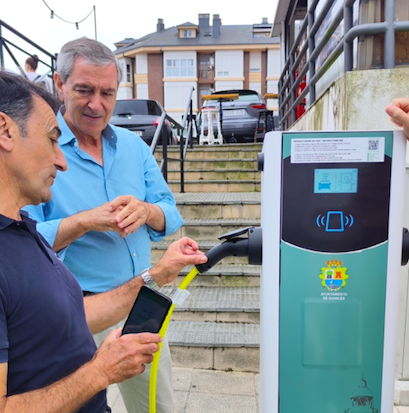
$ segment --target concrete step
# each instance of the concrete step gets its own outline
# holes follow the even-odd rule
[[[260,329],[258,324],[238,323],[226,323],[183,321],[170,321],[167,334],[171,350],[173,365],[177,367],[202,368],[207,369],[235,371],[244,371],[259,372],[259,361]]]
[[[196,181],[200,180],[209,181],[213,180],[220,181],[232,181],[230,180],[239,181],[237,180],[244,181],[255,180],[260,181],[261,177],[260,173],[257,169],[250,170],[252,169],[233,169],[223,170],[201,169],[185,169],[184,177],[185,183],[192,181]],[[180,181],[180,170],[168,170],[168,183],[171,181]]]
[[[163,255],[167,249],[170,243],[169,241],[163,240],[164,241],[156,242],[151,244],[152,263],[157,263]],[[217,240],[197,240],[198,245],[200,250],[206,253],[210,249],[221,243],[221,241]],[[223,259],[218,263],[222,264],[248,264],[248,257],[238,257],[230,256]]]
[[[189,285],[187,289],[190,294],[183,304],[175,307],[172,317],[174,321],[222,322],[259,324],[260,320],[260,296],[258,287],[227,287],[223,288],[207,287],[194,287]],[[175,288],[167,286],[159,290],[168,297],[172,298]]]
[[[239,144],[235,145],[223,145],[205,146],[195,145],[193,149],[188,148],[186,156],[186,160],[199,159],[248,159],[248,158],[256,160],[258,153],[262,151],[262,144],[256,144],[252,145],[244,144]],[[180,151],[179,147],[168,147],[168,158],[180,159]],[[158,161],[162,159],[162,150],[160,147],[155,150],[155,157]]]
[[[238,192],[222,193],[218,192],[200,193],[174,193],[178,209],[184,219],[260,219],[260,215],[261,194],[258,192]]]
[[[184,225],[172,235],[166,238],[167,241],[178,239],[185,236],[192,238],[196,241],[210,239],[218,239],[219,236],[240,228],[244,228],[250,226],[260,226],[260,219],[185,219]]]
[[[198,159],[186,160],[184,163],[184,171],[197,170],[229,170],[231,169],[244,170],[251,169],[249,170],[257,169],[257,160],[253,158],[246,159]],[[180,171],[180,159],[174,160],[173,158],[168,160],[168,170],[175,170]]]
[[[261,192],[261,184],[259,180],[193,180],[191,181],[185,181],[184,186],[184,191],[187,192]],[[177,192],[181,190],[180,180],[168,180],[168,185],[172,192]]]

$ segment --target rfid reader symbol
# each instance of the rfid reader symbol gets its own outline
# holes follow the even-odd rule
[[[354,217],[350,214],[344,214],[343,211],[328,211],[326,215],[319,214],[316,219],[316,223],[319,228],[324,227],[326,232],[343,232],[346,228],[350,228],[354,223]]]

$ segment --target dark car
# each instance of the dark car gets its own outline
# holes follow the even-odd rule
[[[258,139],[263,139],[265,131],[269,131],[273,129],[273,119],[271,111],[267,111],[265,103],[260,94],[252,90],[225,90],[213,93],[212,95],[221,95],[238,94],[238,99],[231,100],[227,98],[211,100],[206,100],[203,105],[202,110],[212,108],[220,109],[220,103],[222,108],[222,133],[224,142],[230,143],[243,142],[253,142]],[[201,113],[198,120],[198,130],[200,134],[203,114]],[[208,132],[207,121],[205,118],[204,129],[204,133],[206,136]],[[215,136],[218,132],[217,123],[214,119],[214,130]],[[263,126],[266,122],[266,127]]]
[[[164,110],[160,104],[156,100],[133,99],[127,100],[117,100],[114,111],[109,123],[128,129],[138,135],[149,145],[151,144],[162,114]],[[175,140],[169,122],[165,119],[163,127],[167,137],[168,144],[175,144]],[[160,146],[162,143],[162,139],[160,135],[158,142]]]

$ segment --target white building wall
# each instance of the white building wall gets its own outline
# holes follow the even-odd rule
[[[132,58],[120,58],[118,60],[122,70],[122,79],[119,86],[117,97],[117,99],[130,99],[133,97],[132,88]],[[130,70],[130,79],[128,78],[127,73],[129,74],[129,68]]]
[[[261,83],[259,82],[249,82],[249,89],[252,90],[257,91],[260,95],[261,93]]]
[[[189,77],[196,77],[197,73],[197,62],[196,51],[179,51],[175,52],[163,52],[163,72],[165,78],[173,77],[177,78],[178,77],[184,78]],[[167,69],[167,61],[169,60],[174,61],[178,61],[180,65],[182,60],[193,60],[193,69],[190,74],[181,74],[178,76],[169,76]]]
[[[235,51],[215,51],[215,77],[218,78],[224,77],[228,78],[237,77],[243,77],[244,52],[240,50],[239,51],[233,50]]]
[[[267,53],[267,77],[279,77],[281,73],[281,68],[280,49],[269,49]]]
[[[262,61],[261,56],[261,52],[250,52],[249,55],[249,66],[250,72],[261,72],[261,65]]]
[[[117,100],[126,99],[131,99],[133,98],[132,89],[131,87],[120,87],[118,90],[117,96]]]
[[[139,74],[147,74],[148,72],[148,67],[147,54],[140,54],[136,55],[136,73]]]
[[[243,81],[215,81],[215,89],[216,93],[218,91],[234,89],[234,90],[243,89]]]
[[[267,51],[267,93],[271,93],[278,94],[278,81],[281,74],[281,54],[280,49],[272,49]],[[269,109],[278,110],[278,99],[270,99],[266,102]]]
[[[185,111],[192,86],[195,90],[192,95],[193,105],[194,110],[197,110],[197,80],[197,55],[195,51],[178,51],[176,52],[164,52],[163,57],[164,89],[164,107],[169,116],[170,116],[180,123],[182,122],[182,116]],[[166,70],[170,67],[166,64],[168,60],[179,62],[179,69],[183,66],[182,61],[190,61],[188,66],[184,66],[186,70],[179,70],[179,75],[175,75],[178,71],[173,72],[173,71]],[[193,60],[193,67],[189,64]]]
[[[137,89],[137,93],[136,95],[138,99],[149,99],[149,95],[148,84],[137,84],[136,89]]]
[[[182,121],[182,116],[184,113],[187,106],[191,91],[191,87],[195,87],[192,96],[192,101],[193,109],[196,110],[198,105],[197,100],[197,83],[192,81],[187,81],[185,82],[164,82],[164,107],[167,113],[178,122],[181,123]]]
[[[229,89],[243,89],[244,73],[243,75],[244,57],[244,51],[229,50],[231,51],[215,51],[215,91],[219,91]]]

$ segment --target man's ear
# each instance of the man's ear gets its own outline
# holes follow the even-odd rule
[[[12,150],[14,144],[14,140],[16,136],[13,136],[18,134],[18,126],[9,116],[2,112],[0,112],[0,150],[3,150],[9,152]]]
[[[55,72],[54,75],[54,81],[59,98],[61,102],[64,102],[63,91],[63,82],[58,72]]]

